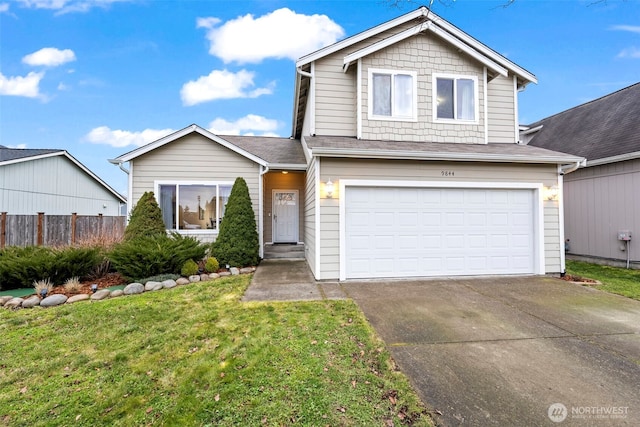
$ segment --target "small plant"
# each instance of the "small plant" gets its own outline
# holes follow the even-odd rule
[[[78,293],[80,290],[82,285],[78,277],[73,277],[71,278],[66,280],[63,286],[65,291],[65,292],[72,293]]]
[[[34,281],[33,286],[35,291],[37,295],[45,296],[49,294],[53,289],[53,284],[50,280],[49,278],[42,280]]]
[[[206,262],[204,268],[207,273],[216,273],[219,269],[219,264],[218,260],[214,257],[209,257]]]
[[[144,284],[145,283],[150,281],[161,282],[165,281],[166,280],[176,280],[181,277],[180,275],[176,274],[158,274],[160,275],[156,275],[145,278],[139,280],[139,282]]]
[[[183,265],[181,270],[181,274],[186,277],[197,274],[199,270],[199,268],[196,262],[191,259],[188,259]]]

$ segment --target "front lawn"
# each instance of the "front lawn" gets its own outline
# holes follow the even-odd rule
[[[388,353],[352,301],[333,301],[282,303],[240,303],[239,299],[250,281],[250,274],[93,303],[83,302],[48,309],[0,310],[0,426],[94,425],[329,425],[333,426],[388,425],[430,425],[429,418],[405,377],[394,369]]]
[[[638,300],[640,300],[640,270],[627,269],[588,263],[584,262],[566,260],[566,267],[567,273],[597,280],[603,283],[596,288],[609,292],[621,295]]]

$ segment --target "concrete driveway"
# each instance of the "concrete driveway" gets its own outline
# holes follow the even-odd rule
[[[447,426],[468,425],[534,426],[543,425],[640,425],[640,302],[548,277],[518,277],[510,278],[455,279],[377,282],[343,282],[343,288],[359,305],[375,329],[388,346],[399,368],[408,376],[423,400],[434,411],[436,423]]]

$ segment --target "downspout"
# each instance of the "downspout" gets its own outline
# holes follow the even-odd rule
[[[259,214],[258,218],[259,222],[259,257],[262,258],[264,257],[264,199],[264,184],[263,186],[264,175],[269,171],[269,167],[267,166],[260,165],[259,180]]]
[[[129,175],[129,170],[128,170],[122,166],[124,162],[113,159],[109,159],[108,161],[113,164],[118,166],[122,171],[128,175]]]
[[[313,78],[313,75],[311,73],[304,71],[299,67],[296,68],[297,73],[301,75],[309,78]]]
[[[579,161],[569,165],[564,165],[560,167],[560,175],[565,175],[569,173],[573,172],[579,168],[580,167],[585,167],[586,165],[586,159],[583,159]]]
[[[586,166],[586,158],[574,163],[575,164],[563,165],[558,165],[558,182],[559,196],[558,215],[560,220],[559,227],[561,272],[561,276],[564,277],[566,273],[566,259],[565,250],[566,252],[565,244],[566,240],[564,223],[565,219],[564,212],[564,175],[573,172],[582,166]]]

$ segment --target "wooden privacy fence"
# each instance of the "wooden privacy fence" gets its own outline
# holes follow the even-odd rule
[[[33,245],[52,246],[62,246],[74,244],[80,242],[108,237],[119,238],[124,235],[125,225],[125,216],[83,216],[75,214],[67,215],[46,215],[42,212],[35,215],[9,215],[4,211],[0,216],[0,249],[9,246],[29,246]]]

